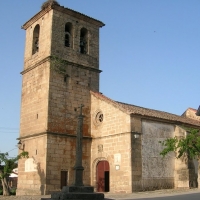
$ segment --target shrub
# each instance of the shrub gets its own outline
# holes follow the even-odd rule
[[[16,195],[16,189],[14,188],[13,187],[10,191],[10,195]]]

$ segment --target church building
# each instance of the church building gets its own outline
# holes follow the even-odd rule
[[[197,161],[191,162],[182,159],[178,160],[171,154],[163,158],[159,154],[163,148],[160,142],[170,137],[179,136],[185,136],[186,132],[183,127],[190,127],[200,129],[200,110],[189,109],[181,116],[128,104],[112,100],[99,92],[99,78],[101,71],[99,67],[99,31],[105,24],[100,21],[78,12],[62,6],[56,1],[47,1],[42,5],[41,10],[27,21],[22,27],[26,32],[24,62],[24,67],[22,73],[22,85],[20,131],[19,139],[21,144],[20,152],[29,151],[29,158],[19,160],[18,167],[18,180],[17,195],[42,195],[61,190],[63,186],[74,184],[74,170],[76,151],[76,131],[80,105],[84,104],[83,111],[84,118],[83,127],[83,179],[84,185],[94,186],[96,191],[116,193],[120,192],[129,193],[136,191],[170,188],[182,188],[197,187],[198,167]]]

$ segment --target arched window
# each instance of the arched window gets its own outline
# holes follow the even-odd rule
[[[80,32],[80,53],[85,54],[87,54],[88,48],[87,50],[88,40],[88,33],[87,29],[83,28],[82,28]]]
[[[65,26],[65,46],[67,47],[71,47],[72,45],[72,24],[70,23],[66,23]]]
[[[37,24],[34,29],[33,33],[33,37],[32,50],[32,54],[34,54],[39,51],[39,40],[40,26]]]

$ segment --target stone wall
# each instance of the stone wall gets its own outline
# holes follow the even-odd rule
[[[200,121],[200,116],[197,116],[196,114],[197,110],[190,108],[189,108],[183,113],[182,117],[183,116],[196,120]]]
[[[142,133],[142,122],[141,117],[132,116],[131,119],[131,157],[132,175],[132,191],[141,191],[141,187],[142,183],[141,184],[142,176],[142,147],[141,143]]]
[[[65,82],[65,76],[55,71],[51,68],[50,86],[49,97],[49,102],[48,125],[48,131],[52,132],[73,134],[76,133],[77,119],[79,112],[79,108],[82,103],[84,105],[83,109],[83,113],[85,117],[84,120],[84,135],[90,136],[90,103],[91,103],[89,90],[90,90],[89,80],[98,83],[98,77],[96,73],[93,73],[88,70],[69,65],[66,66],[68,76]],[[95,89],[98,90],[98,88]]]
[[[64,136],[59,136],[55,134],[44,135],[35,137],[35,138],[26,139],[25,142],[26,145],[24,150],[29,152],[29,158],[19,160],[19,171],[17,195],[34,195],[49,194],[53,191],[60,191],[61,187],[61,171],[67,171],[68,176],[67,180],[67,184],[69,185],[74,183],[74,171],[75,159],[76,137],[63,135]],[[83,165],[84,169],[83,178],[85,185],[90,185],[90,168],[91,146],[91,138],[83,138]]]
[[[36,136],[31,138],[27,138],[24,140],[25,146],[24,150],[29,152],[29,159],[20,159],[18,162],[18,180],[17,195],[38,195],[45,194],[46,186],[45,187],[46,181],[45,182],[46,172],[46,159],[47,137],[46,135],[42,135],[40,136]]]
[[[79,113],[79,105],[84,104],[83,112],[84,118],[83,130],[84,140],[83,151],[84,181],[86,185],[90,184],[90,168],[91,138],[91,123],[90,113],[91,107],[90,90],[99,91],[99,27],[95,24],[90,22],[89,18],[77,19],[73,11],[70,15],[63,11],[63,7],[57,10],[42,11],[35,15],[25,26],[26,32],[26,39],[23,76],[22,91],[21,117],[20,126],[20,139],[25,146],[24,150],[29,152],[29,156],[28,163],[33,165],[32,170],[26,171],[26,160],[19,160],[19,170],[18,195],[32,194],[36,195],[41,194],[47,194],[52,191],[60,190],[60,174],[62,170],[68,170],[68,184],[73,184],[73,172],[75,152],[75,143],[77,124],[77,117]],[[81,54],[79,50],[80,46],[80,31],[83,27],[87,29],[88,33],[87,54]],[[65,24],[71,21],[73,29],[72,41],[73,45],[69,47],[65,47]],[[34,28],[39,25],[39,36],[38,51],[33,53],[34,37]],[[49,56],[57,56],[60,58],[57,71],[54,61]],[[67,60],[63,67],[62,60]],[[59,69],[61,64],[64,72]]]
[[[38,133],[45,132],[47,129],[47,124],[48,106],[49,84],[49,64],[50,63],[46,62],[23,74],[22,87],[21,109],[20,126],[20,137],[30,136],[30,135]]]
[[[166,188],[173,188],[174,186],[174,166],[175,158],[173,153],[168,154],[164,159],[160,154],[163,148],[160,142],[164,141],[166,139],[174,136],[174,127],[173,125],[156,122],[145,120],[143,120],[142,123],[142,176],[142,180],[151,184],[146,184],[145,187],[153,188],[157,189]],[[156,184],[159,182],[161,184]]]
[[[26,30],[25,50],[24,59],[24,69],[30,68],[36,64],[50,55],[51,47],[51,39],[52,35],[51,28],[52,24],[53,10],[52,10],[48,12],[36,21],[34,19],[33,22]],[[40,27],[39,38],[39,51],[34,54],[32,53],[33,45],[33,32],[36,25],[39,25]]]
[[[68,185],[70,185],[74,184],[74,171],[73,167],[75,166],[76,146],[76,137],[64,136],[59,136],[55,134],[56,135],[48,135],[47,144],[48,149],[47,154],[47,173],[46,180],[47,186],[46,191],[47,195],[53,191],[59,191],[61,188],[61,171],[67,171],[68,173]],[[82,163],[84,168],[83,178],[85,186],[86,185],[90,185],[90,167],[91,145],[91,139],[84,138],[83,141],[83,159]]]
[[[77,19],[76,16],[69,15],[66,13],[60,12],[56,10],[53,10],[52,32],[52,45],[51,54],[57,56],[74,63],[86,66],[92,68],[99,69],[99,27],[93,24],[88,21]],[[80,32],[81,28],[86,28],[88,32],[88,43],[87,41],[88,50],[86,54],[81,54],[80,51]],[[68,23],[68,22],[72,24],[72,46],[70,47],[65,47],[64,45],[65,31],[65,24]]]
[[[92,100],[91,115],[92,117],[91,122],[92,138],[93,136],[92,147],[91,163],[92,175],[91,184],[96,188],[96,167],[99,161],[104,160],[108,160],[110,167],[110,192],[119,192],[128,193],[132,191],[131,186],[131,168],[130,161],[131,159],[130,154],[131,150],[130,141],[130,116],[112,105],[95,97],[92,94]],[[99,124],[96,117],[100,111],[103,115],[103,121]]]

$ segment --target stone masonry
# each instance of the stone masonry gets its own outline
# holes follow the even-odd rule
[[[75,152],[75,145],[77,122],[76,123],[77,107],[81,104],[85,105],[83,112],[85,118],[83,126],[83,153],[84,179],[84,184],[90,185],[90,151],[91,147],[90,114],[90,90],[99,91],[99,57],[99,28],[103,26],[103,23],[72,10],[56,5],[50,5],[38,13],[23,25],[23,29],[26,30],[26,39],[23,76],[22,87],[21,115],[20,128],[20,139],[24,146],[24,150],[29,152],[29,160],[19,160],[19,180],[18,184],[17,195],[35,194],[33,195],[48,194],[52,191],[56,191],[60,190],[60,178],[61,171],[67,171],[67,184],[73,184],[73,172]],[[81,54],[79,50],[80,38],[80,33],[83,26],[87,33],[87,53]],[[65,31],[65,26],[69,22],[72,28],[71,41],[71,46],[67,47],[64,45]],[[37,51],[33,53],[34,39],[37,35]],[[59,68],[63,60],[62,69]],[[57,58],[59,61],[57,69]],[[52,58],[56,57],[56,61]]]
[[[131,183],[131,157],[130,151],[131,153],[131,149],[130,136],[131,138],[130,129],[130,116],[125,113],[121,112],[113,106],[104,102],[92,95],[91,109],[92,111],[91,115],[93,116],[91,120],[92,130],[91,134],[93,138],[91,149],[92,155],[91,159],[92,169],[92,185],[96,186],[98,184],[96,181],[96,166],[99,161],[103,160],[107,160],[110,165],[110,192],[132,192]],[[97,124],[95,120],[96,120],[95,115],[102,110],[104,118],[103,123]],[[104,147],[101,150],[97,147],[101,145]],[[116,169],[116,166],[119,166],[119,170]]]
[[[189,188],[197,179],[197,165],[187,160],[176,160],[175,155],[171,154],[163,159],[159,153],[163,149],[159,141],[176,136],[181,137],[185,135],[185,127],[200,128],[200,120],[195,111],[190,109],[181,116],[136,106],[115,101],[99,93],[99,76],[101,72],[99,68],[99,30],[104,24],[100,21],[65,7],[55,4],[47,4],[47,6],[35,15],[22,26],[26,33],[26,39],[24,59],[24,68],[22,72],[22,90],[20,132],[19,140],[23,143],[23,149],[18,151],[29,151],[29,159],[19,159],[17,195],[44,195],[59,191],[65,186],[74,184],[74,171],[76,151],[76,138],[78,107],[83,104],[83,113],[84,117],[83,128],[83,147],[82,164],[84,168],[83,175],[83,185],[88,186],[93,186],[96,191],[100,192],[105,191],[113,193],[130,193],[134,191],[150,190],[168,188]]]
[[[164,158],[160,155],[162,148],[161,142],[171,137],[178,136],[186,137],[185,136],[186,131],[178,125],[181,121],[181,125],[188,127],[187,123],[191,123],[189,126],[194,127],[195,123],[198,127],[199,121],[191,121],[184,117],[177,116],[170,114],[143,108],[114,101],[99,93],[91,92],[92,97],[91,116],[91,124],[92,126],[91,131],[93,139],[92,142],[91,165],[92,175],[92,184],[98,188],[97,175],[97,163],[103,160],[107,160],[110,165],[110,191],[115,193],[122,192],[127,193],[135,191],[176,188],[182,188],[197,187],[196,183],[191,186],[191,182],[195,182],[194,165],[191,165],[187,159],[182,158],[177,160],[173,152]],[[103,117],[103,122],[99,123],[96,122],[98,113],[102,113]],[[180,122],[174,123],[175,119]],[[125,177],[122,181],[121,177]],[[169,121],[173,118],[174,121]]]

